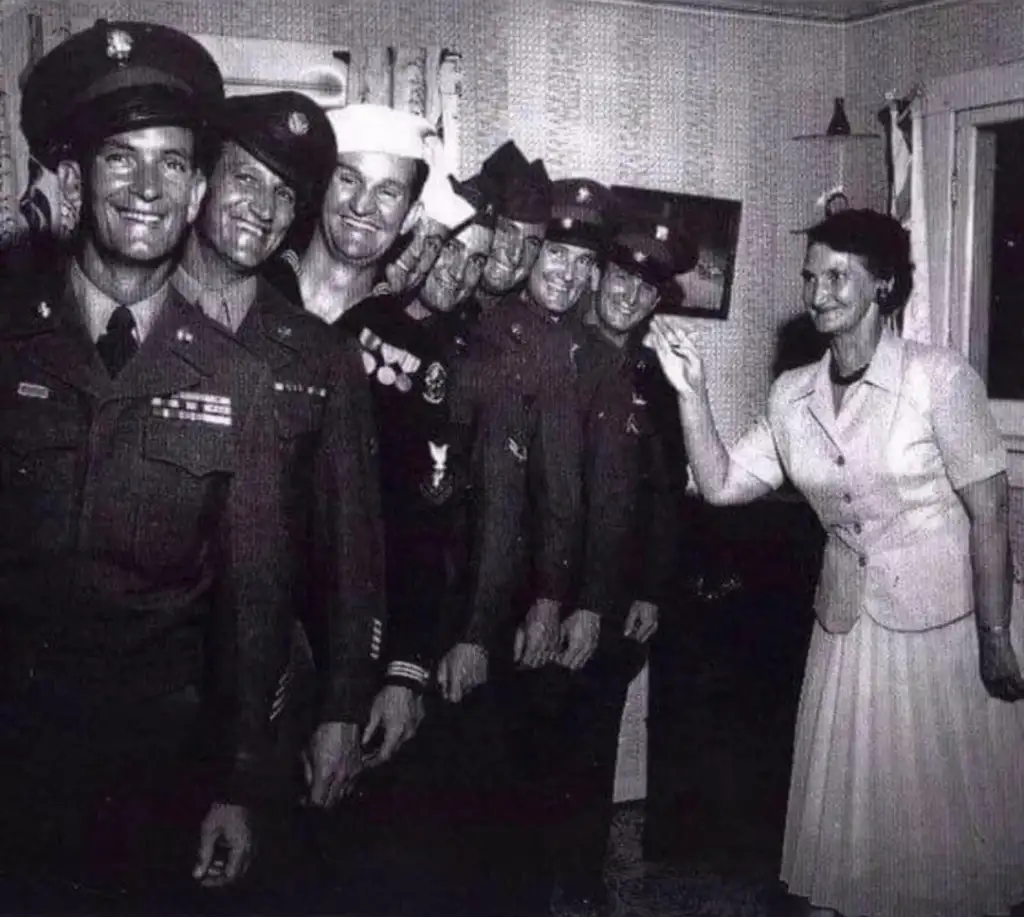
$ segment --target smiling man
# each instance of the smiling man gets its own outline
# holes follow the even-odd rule
[[[310,800],[318,806],[331,806],[348,791],[361,766],[360,727],[366,722],[377,685],[377,663],[383,631],[383,578],[376,440],[370,397],[355,343],[325,332],[322,321],[290,302],[259,273],[281,244],[296,217],[316,211],[335,165],[335,136],[325,113],[307,97],[294,91],[228,98],[218,119],[222,143],[205,201],[173,281],[184,297],[235,334],[248,351],[272,368],[291,554],[281,560],[293,579],[292,611],[304,630],[296,632],[296,660],[285,675],[277,703],[282,705],[308,639],[319,676],[312,736],[296,737],[309,746],[306,758]]]
[[[466,628],[462,643],[493,651],[493,641],[511,637],[507,630],[517,616],[517,593],[527,582],[527,613],[515,654],[525,667],[536,668],[553,659],[561,639],[560,606],[568,590],[579,510],[579,430],[573,410],[574,358],[580,326],[571,313],[593,281],[612,217],[610,192],[598,183],[581,178],[553,182],[545,239],[522,290],[508,294],[497,308],[483,317],[466,355],[457,365],[459,413],[469,418],[479,435],[474,447],[484,479],[477,484],[489,496],[485,510],[475,514],[476,564],[470,575]],[[460,697],[477,681],[452,669],[449,696]],[[538,482],[537,501],[528,498],[528,478]],[[526,519],[528,502],[534,516]]]
[[[686,464],[676,395],[660,371],[655,355],[641,345],[642,337],[668,283],[695,266],[698,252],[689,237],[674,226],[653,221],[630,220],[621,226],[606,250],[593,323],[584,327],[576,357],[580,417],[583,430],[583,517],[579,572],[574,578],[573,611],[563,628],[569,634],[575,620],[586,639],[571,642],[559,668],[548,671],[547,761],[553,776],[548,812],[557,828],[545,833],[547,859],[558,882],[557,913],[590,917],[610,913],[602,873],[610,825],[619,730],[629,684],[645,663],[647,643],[657,629],[660,613],[678,594],[679,528],[686,482]]]
[[[481,168],[481,175],[495,190],[496,227],[491,252],[484,269],[476,299],[483,311],[489,311],[508,293],[518,291],[529,274],[541,249],[551,208],[549,178],[541,160],[529,162],[511,139],[491,155]]]
[[[378,296],[364,301],[344,315],[338,324],[360,342],[365,370],[370,379],[381,442],[380,465],[386,539],[389,634],[385,651],[387,683],[395,690],[416,692],[407,698],[420,711],[419,696],[433,676],[439,618],[449,585],[451,528],[464,484],[464,470],[460,466],[460,445],[453,440],[448,403],[450,362],[464,333],[457,311],[474,290],[489,252],[493,233],[493,214],[485,202],[447,176],[435,175],[428,182],[423,201],[427,217],[447,232],[439,257],[419,290],[412,294]],[[380,754],[386,760],[415,732],[421,713],[417,713],[400,733],[386,722]]]
[[[227,332],[184,303],[168,283],[182,236],[197,215],[207,182],[198,165],[208,141],[207,115],[223,101],[222,77],[206,50],[181,32],[147,23],[100,21],[55,48],[37,63],[25,82],[21,125],[34,155],[55,171],[65,198],[81,216],[69,266],[52,264],[31,297],[5,303],[0,337],[0,515],[10,523],[0,537],[0,614],[4,619],[0,804],[5,820],[0,856],[15,874],[73,889],[170,900],[194,883],[223,886],[242,877],[253,854],[253,813],[272,789],[271,697],[287,648],[284,585],[279,573],[283,522],[270,375]]]
[[[355,104],[327,112],[337,140],[336,165],[327,188],[306,252],[288,257],[289,271],[276,264],[274,280],[293,299],[331,325],[355,304],[368,297],[382,274],[382,263],[400,238],[414,229],[420,212],[418,201],[429,173],[427,140],[437,134],[431,124],[421,117],[381,105]]]

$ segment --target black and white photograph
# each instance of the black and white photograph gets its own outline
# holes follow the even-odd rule
[[[245,917],[1024,917],[1024,396],[1019,251],[1024,242],[1024,1],[991,0],[0,0],[0,914]]]

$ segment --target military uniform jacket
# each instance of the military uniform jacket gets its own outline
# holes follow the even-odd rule
[[[358,341],[365,372],[369,379],[380,440],[380,472],[386,551],[389,624],[385,649],[387,681],[423,687],[430,678],[438,652],[438,632],[453,575],[452,541],[458,506],[465,491],[465,475],[461,470],[461,445],[449,419],[449,363],[458,324],[441,316],[416,321],[405,310],[407,299],[390,295],[366,299],[340,317],[337,326]]]
[[[231,711],[222,737],[234,760],[233,774],[221,797],[240,801],[264,791],[272,742],[269,723],[270,702],[287,644],[286,597],[277,562],[283,545],[282,509],[270,375],[229,334],[171,292],[145,342],[116,380],[111,380],[79,318],[72,294],[7,301],[0,322],[0,583],[0,613],[3,619],[3,692],[11,702],[33,705],[80,705],[83,711],[162,696],[204,682],[204,664],[213,659],[218,669],[219,709]]]
[[[291,551],[287,558],[287,576],[294,585],[293,607],[306,628],[321,677],[321,721],[361,722],[366,719],[376,689],[385,615],[383,549],[375,425],[369,391],[355,344],[332,333],[318,318],[296,307],[264,279],[259,278],[255,299],[236,335],[243,345],[272,370],[279,447],[282,456],[285,515]]]
[[[584,439],[583,477],[584,521],[578,576],[576,605],[607,617],[623,617],[634,600],[644,600],[663,607],[674,597],[679,559],[679,523],[686,480],[683,440],[676,396],[662,375],[655,354],[631,341],[620,349],[603,337],[594,327],[587,327],[578,355],[580,407]]]
[[[562,603],[569,598],[571,566],[579,536],[582,433],[576,403],[574,362],[580,327],[569,315],[556,322],[524,293],[510,294],[500,306],[483,316],[470,338],[466,355],[454,364],[453,418],[472,432],[473,551],[466,590],[467,620],[463,640],[488,646],[500,626],[522,611],[521,603],[545,597]]]

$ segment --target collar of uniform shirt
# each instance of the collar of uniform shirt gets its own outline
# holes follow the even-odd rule
[[[77,260],[72,259],[69,280],[72,293],[81,311],[81,316],[91,340],[95,343],[105,331],[113,312],[121,305],[97,287],[85,274]],[[170,286],[166,283],[150,297],[128,306],[135,320],[135,335],[139,343],[143,342],[155,323],[166,301]]]
[[[254,275],[242,278],[226,286],[216,289],[206,287],[180,264],[172,277],[172,282],[176,288],[187,301],[197,305],[210,318],[223,325],[227,325],[232,332],[237,332],[245,318],[255,298],[259,279]]]

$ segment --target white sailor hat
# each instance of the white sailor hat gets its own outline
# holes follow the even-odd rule
[[[328,111],[327,115],[335,134],[338,153],[375,152],[430,162],[427,139],[436,133],[436,129],[423,117],[382,105],[366,103],[359,103]]]
[[[454,230],[462,227],[475,217],[476,209],[471,202],[457,192],[451,176],[444,173],[441,169],[431,170],[420,199],[423,206],[424,216],[433,220],[450,230]]]

